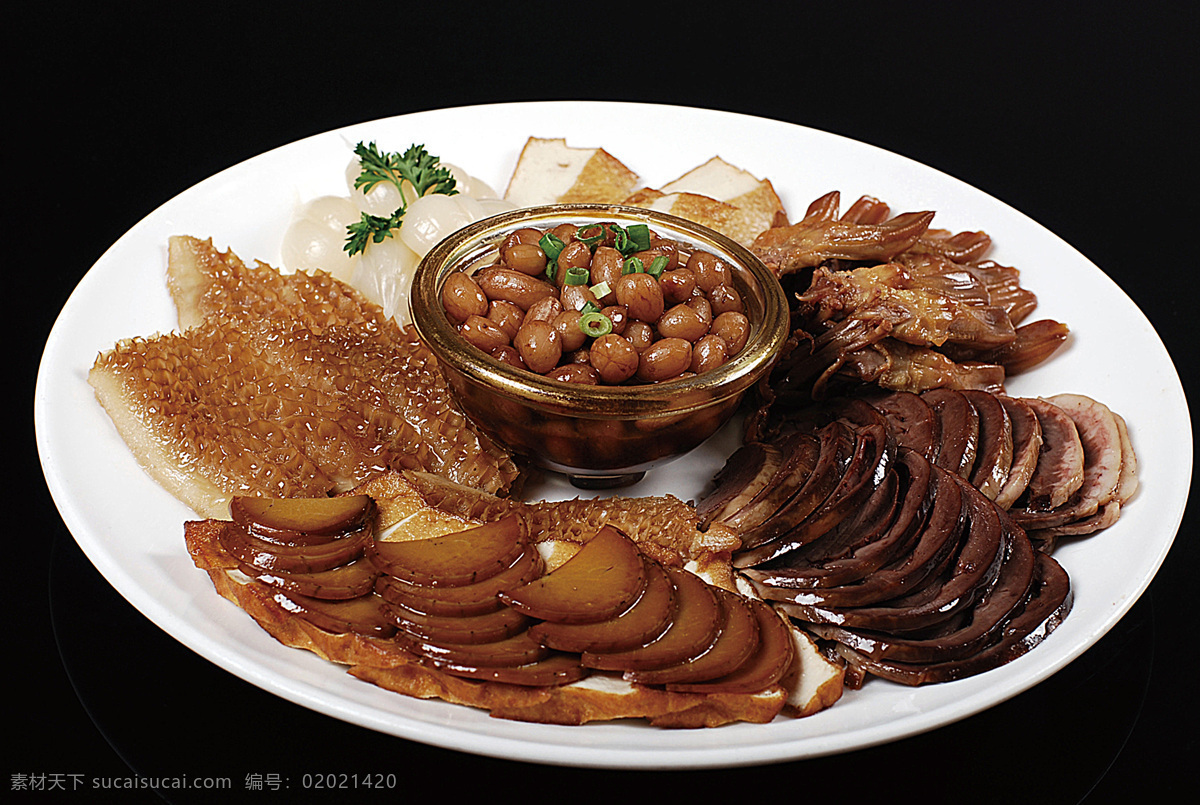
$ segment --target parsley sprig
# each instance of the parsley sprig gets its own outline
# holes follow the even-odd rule
[[[361,171],[353,186],[367,193],[383,181],[393,184],[401,194],[401,205],[389,216],[380,216],[362,213],[360,220],[347,227],[348,236],[344,249],[351,256],[364,251],[370,242],[378,243],[391,236],[393,231],[401,226],[407,207],[404,197],[404,182],[410,184],[418,198],[429,193],[456,195],[455,180],[448,169],[440,165],[439,158],[428,153],[423,145],[413,144],[403,153],[381,152],[373,141],[368,146],[359,141],[353,152],[359,159]]]

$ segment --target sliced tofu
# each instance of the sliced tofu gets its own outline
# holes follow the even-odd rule
[[[773,226],[785,225],[788,221],[785,209],[769,180],[759,179],[749,172],[725,161],[718,156],[711,159],[656,190],[641,189],[625,199],[625,203],[655,209],[694,221],[717,231],[748,247],[758,234]]]
[[[521,207],[555,203],[618,203],[627,197],[637,184],[639,176],[602,148],[580,148],[567,146],[565,138],[542,138],[530,137],[523,148],[505,194],[505,199]]]

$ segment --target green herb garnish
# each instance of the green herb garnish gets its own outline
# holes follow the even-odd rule
[[[365,250],[370,242],[378,243],[391,236],[393,231],[401,226],[407,205],[404,199],[404,182],[409,183],[418,197],[430,194],[456,195],[455,180],[448,169],[440,165],[438,157],[430,155],[422,145],[413,144],[403,154],[381,152],[373,141],[369,146],[359,142],[353,151],[359,159],[361,171],[353,186],[366,193],[382,182],[392,183],[401,194],[401,205],[388,217],[362,213],[360,220],[347,227],[348,237],[344,248],[351,256]]]

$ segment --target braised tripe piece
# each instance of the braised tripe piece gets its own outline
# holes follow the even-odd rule
[[[400,328],[348,286],[321,272],[283,274],[264,264],[247,265],[230,252],[217,251],[210,241],[178,236],[171,240],[168,283],[179,312],[181,332],[125,340],[98,357],[88,377],[98,398],[138,460],[152,477],[202,516],[227,516],[232,495],[315,496],[349,489],[388,469],[419,469],[438,473],[458,482],[494,492],[507,490],[520,473],[507,452],[476,431],[459,409],[430,352],[411,330]]]

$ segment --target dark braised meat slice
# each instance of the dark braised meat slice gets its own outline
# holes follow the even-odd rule
[[[1074,595],[1067,574],[1055,560],[1042,552],[1035,552],[1035,578],[1019,612],[1007,621],[999,638],[980,651],[955,659],[925,663],[908,663],[891,660],[875,660],[844,644],[836,644],[836,652],[862,674],[871,674],[912,686],[958,679],[984,672],[1016,659],[1034,648],[1060,624],[1070,611]]]
[[[714,489],[697,504],[697,512],[702,527],[731,516],[748,503],[771,482],[783,460],[782,451],[775,445],[762,442],[751,442],[743,445],[731,455],[713,480]]]
[[[934,500],[931,485],[934,475],[934,466],[913,451],[901,449],[893,470],[897,481],[898,498],[894,514],[878,537],[855,548],[847,555],[820,560],[816,554],[820,549],[820,540],[776,560],[742,572],[748,578],[776,588],[802,589],[848,585],[858,582],[910,551],[925,525]]]
[[[832,476],[837,456],[830,448],[837,435],[837,428],[832,428],[818,436],[800,432],[789,433],[773,443],[782,458],[767,483],[744,504],[724,515],[719,522],[739,531],[744,546],[752,542],[758,529],[765,531],[767,525],[780,509],[807,489],[815,490],[816,485],[827,485],[826,495],[832,488]]]
[[[843,476],[854,453],[855,438],[850,428],[840,421],[834,421],[813,436],[799,431],[782,435],[779,444],[785,456],[795,461],[785,460],[778,483],[772,482],[763,493],[738,515],[722,522],[740,531],[743,549],[750,549],[774,539],[802,521],[818,507],[833,491]]]
[[[1042,443],[1042,435],[1039,421],[1033,409],[1026,401],[1004,395],[997,395],[997,399],[1004,408],[1010,421],[1013,446],[1013,453],[1008,477],[996,498],[997,505],[1004,509],[1010,509],[1025,491],[1037,465]]]
[[[967,390],[962,392],[978,413],[978,445],[975,462],[969,477],[971,483],[987,498],[995,501],[1009,476],[1013,455],[1012,425],[1005,409],[996,396],[976,390]]]
[[[777,557],[819,538],[837,525],[868,499],[885,475],[893,460],[894,448],[889,432],[882,424],[863,427],[852,433],[853,449],[842,468],[834,489],[804,517],[798,520],[776,516],[771,522],[782,520],[790,522],[790,527],[781,533],[748,549],[734,553],[733,562],[735,567],[748,567]]]
[[[935,389],[926,392],[922,395],[940,419],[942,441],[935,464],[964,478],[969,477],[974,464],[979,442],[979,416],[969,399],[954,389]]]
[[[854,651],[871,659],[908,663],[942,663],[969,657],[997,640],[1008,621],[1025,602],[1034,578],[1035,552],[1026,536],[1006,520],[1006,551],[996,583],[972,609],[948,621],[940,628],[915,635],[847,628],[828,624],[806,624],[806,628],[816,636],[837,642]]]
[[[907,391],[868,392],[864,399],[884,415],[894,435],[898,445],[914,450],[931,461],[935,461],[941,446],[941,419],[922,395]]]

